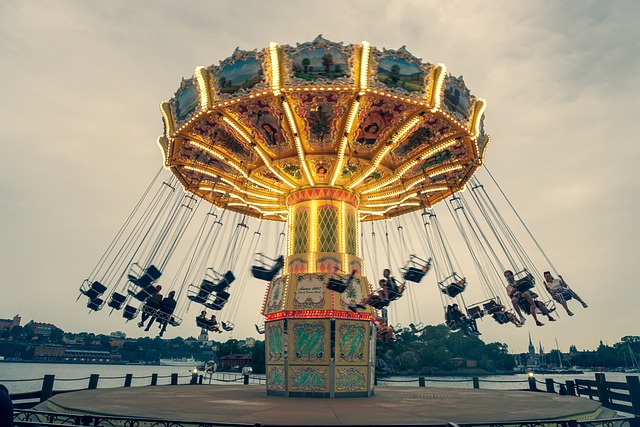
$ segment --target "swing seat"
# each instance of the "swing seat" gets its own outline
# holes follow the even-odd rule
[[[449,320],[445,322],[445,325],[452,331],[456,331],[460,329],[460,325],[459,322],[456,322],[452,320]]]
[[[417,256],[412,254],[402,270],[403,272],[403,280],[418,283],[421,281],[431,268],[431,259],[427,260],[422,259]]]
[[[535,286],[535,279],[526,269],[519,272],[514,275],[514,282],[513,287],[519,292],[523,292],[527,291],[531,289]]]
[[[95,299],[103,294],[107,289],[107,287],[97,281],[92,282],[88,287],[84,286],[89,283],[87,279],[80,288],[81,294],[87,296],[89,300]]]
[[[125,302],[127,297],[125,295],[115,292],[111,295],[111,297],[108,303],[108,306],[116,310],[120,310]]]
[[[441,292],[447,295],[452,298],[454,298],[461,293],[466,289],[466,283],[463,278],[461,281],[455,282],[453,282],[447,285],[443,288],[442,287]]]
[[[156,289],[155,285],[151,284],[149,284],[144,288],[137,292],[136,292],[130,288],[127,293],[132,296],[139,301],[143,302],[148,298],[154,294],[156,293]]]
[[[502,305],[499,300],[495,299],[491,299],[483,303],[484,311],[489,314],[493,314],[500,311],[502,306]]]
[[[469,306],[467,309],[467,313],[469,318],[478,319],[483,317],[484,316],[484,312],[482,308],[478,305],[474,305],[476,306]]]
[[[138,309],[135,307],[130,305],[126,305],[124,308],[123,313],[123,317],[128,320],[132,320],[137,317],[138,313]]]
[[[201,328],[203,329],[210,330],[214,327],[214,324],[212,320],[203,318],[201,317],[196,317],[196,325]]]
[[[95,299],[90,299],[87,304],[87,307],[91,310],[95,311],[99,311],[102,307],[104,302],[102,299],[98,298],[93,298]]]
[[[518,305],[522,311],[526,314],[530,314],[530,310],[531,304],[524,298],[519,298],[517,302]]]
[[[510,323],[510,321],[506,313],[507,312],[497,312],[492,315],[492,318],[499,324],[505,324]]]
[[[218,292],[215,298],[212,302],[205,303],[204,305],[209,308],[213,310],[222,310],[222,309],[227,302],[230,296],[231,295],[227,292],[222,291],[224,292]]]
[[[161,310],[157,310],[159,311],[156,314],[156,319],[157,319],[159,323],[163,324],[165,323],[171,326],[175,327],[180,325],[182,321],[182,319],[171,314],[172,313],[167,313]]]
[[[234,324],[230,322],[226,322],[222,321],[221,324],[223,330],[227,331],[231,331],[233,330],[235,325]]]
[[[277,275],[284,265],[284,256],[281,256],[274,260],[267,257],[259,252],[256,257],[256,264],[252,265],[251,271],[252,275],[259,280],[270,281]],[[265,259],[272,261],[274,265],[268,266],[264,260]]]
[[[388,289],[389,301],[394,301],[399,299],[402,295],[404,291],[405,287],[406,286],[400,285],[399,285],[397,289],[397,290],[390,288]]]
[[[227,271],[222,277],[223,278],[213,285],[213,291],[219,293],[225,291],[235,279],[234,275],[231,271]]]
[[[385,308],[389,305],[390,301],[388,300],[381,300],[377,299],[375,300],[370,302],[367,304],[371,306],[374,308],[379,310]]]
[[[356,270],[353,270],[351,274],[348,276],[346,278],[334,273],[328,280],[326,286],[327,289],[340,293],[343,293],[351,284],[353,280]]]
[[[265,334],[265,327],[263,326],[261,327],[256,324],[255,325],[255,326],[257,333],[261,334]]]
[[[156,281],[162,274],[158,268],[153,265],[151,265],[143,270],[142,274],[137,276],[134,274],[130,274],[127,276],[129,281],[136,285],[140,287],[146,287]]]
[[[427,327],[420,323],[417,325],[413,324],[415,323],[410,323],[409,326],[412,332],[412,333],[417,334],[422,332]]]

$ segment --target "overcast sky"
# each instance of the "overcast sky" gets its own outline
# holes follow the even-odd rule
[[[283,44],[311,41],[319,34],[330,40],[347,44],[367,41],[379,48],[405,48],[427,63],[444,63],[453,75],[462,75],[474,95],[487,99],[485,129],[492,136],[485,163],[564,277],[591,306],[585,310],[570,302],[577,315],[537,328],[530,320],[524,328],[504,327],[485,320],[480,325],[485,342],[504,341],[514,353],[526,350],[529,332],[535,343],[552,350],[557,339],[563,352],[573,343],[580,349],[594,349],[601,340],[612,345],[625,335],[640,335],[638,268],[640,156],[638,147],[640,74],[640,4],[636,1],[433,1],[427,0],[297,1],[37,1],[7,0],[0,2],[0,138],[4,161],[0,171],[0,317],[9,318],[18,313],[23,319],[50,322],[66,331],[108,333],[119,329],[134,337],[140,334],[134,323],[103,311],[88,315],[84,303],[75,301],[79,288],[163,161],[156,140],[163,130],[158,104],[172,97],[182,78],[192,77],[195,67],[216,64],[238,48],[249,50],[266,47],[273,41]],[[252,337],[265,286],[257,281],[245,287],[233,338]],[[442,306],[434,283],[424,285],[419,302],[424,324],[442,322]],[[196,335],[198,330],[191,319],[198,311],[193,306],[183,327],[168,331],[166,337]]]

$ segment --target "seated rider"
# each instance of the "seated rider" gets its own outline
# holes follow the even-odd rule
[[[148,308],[156,310],[160,308],[160,304],[163,298],[160,292],[162,288],[161,285],[155,285],[155,293],[147,298],[145,301],[144,306]],[[149,326],[152,324],[155,318],[148,311],[143,309],[142,314],[141,320],[138,324],[138,327],[143,327],[147,319],[151,316],[151,321],[149,322]]]
[[[398,286],[396,282],[394,277],[389,274],[391,273],[390,269],[384,269],[383,272],[383,276],[387,283],[387,285],[388,289],[394,292],[399,293]]]
[[[360,303],[353,305],[349,305],[349,310],[356,312],[360,309],[366,309],[366,305],[369,305],[384,302],[390,300],[386,297],[387,287],[387,283],[385,279],[380,279],[379,283],[381,287],[378,289],[377,293],[370,294],[364,297]]]
[[[168,325],[172,315],[175,310],[177,303],[175,299],[175,291],[171,290],[168,294],[161,302],[160,307],[160,311],[164,314],[163,319],[159,320],[162,326],[158,336],[162,337]]]
[[[476,323],[472,319],[468,319],[464,313],[460,309],[457,303],[452,304],[447,307],[447,317],[453,324],[453,325],[458,327],[462,330],[464,335],[469,336],[473,334],[478,335],[482,334],[478,331]]]
[[[548,270],[543,273],[545,280],[545,285],[547,290],[555,300],[563,306],[569,316],[573,316],[573,313],[568,308],[566,300],[569,299],[574,298],[581,303],[585,309],[589,306],[571,289],[570,289],[560,274],[556,280]]]
[[[393,328],[386,323],[380,319],[376,319],[374,322],[377,332],[377,336],[384,341],[395,341],[395,337],[394,333]]]
[[[542,313],[548,317],[549,321],[555,321],[546,307],[542,302],[534,299],[539,296],[534,292],[528,291],[520,292],[516,289],[515,284],[514,275],[511,270],[504,271],[504,276],[507,281],[506,289],[508,294],[511,299],[514,310],[519,314],[521,323],[524,323],[526,319],[523,316],[520,304],[527,308],[529,313],[533,316],[537,326],[543,326],[544,324],[539,321],[536,312],[536,307],[539,308]]]
[[[513,323],[517,327],[521,327],[524,325],[516,317],[512,312],[506,311],[506,307],[501,304],[497,310],[492,314],[493,319],[499,323],[502,324],[509,322]]]

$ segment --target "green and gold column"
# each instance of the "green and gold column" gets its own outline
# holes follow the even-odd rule
[[[267,393],[275,395],[313,397],[346,397],[369,396],[373,393],[375,358],[375,331],[372,324],[372,308],[354,314],[347,306],[360,302],[370,290],[363,272],[363,265],[359,253],[358,198],[353,194],[339,188],[316,188],[295,191],[287,197],[288,217],[288,243],[284,274],[271,282],[267,290],[264,303],[267,382]],[[355,270],[355,277],[351,285],[343,294],[326,289],[326,282],[334,271],[346,276]]]

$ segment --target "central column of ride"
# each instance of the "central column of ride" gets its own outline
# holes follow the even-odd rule
[[[274,279],[269,285],[264,302],[267,393],[274,395],[311,397],[345,397],[370,396],[373,392],[375,360],[375,330],[372,323],[372,308],[356,313],[350,311],[348,306],[359,302],[370,290],[363,272],[363,264],[359,254],[358,198],[352,193],[341,189],[315,187],[294,192],[287,197],[288,217],[288,246],[283,276]],[[326,288],[327,281],[338,274],[345,280],[354,271],[352,282],[342,294]]]

